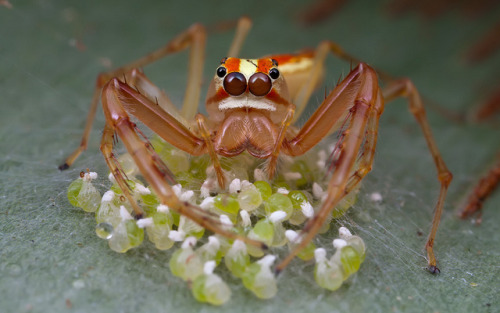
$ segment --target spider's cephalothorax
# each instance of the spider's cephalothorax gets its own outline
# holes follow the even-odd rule
[[[85,148],[99,99],[101,98],[106,121],[101,144],[101,150],[111,171],[124,194],[132,205],[137,219],[142,215],[142,210],[128,190],[125,176],[113,155],[114,135],[120,137],[143,176],[154,190],[161,203],[208,229],[229,238],[239,238],[249,244],[264,247],[262,243],[237,234],[222,226],[216,218],[195,205],[179,200],[168,183],[175,181],[170,171],[142,137],[128,115],[133,115],[172,145],[192,155],[209,154],[216,173],[219,186],[224,190],[226,183],[218,156],[234,156],[246,150],[255,157],[268,159],[266,170],[269,178],[274,176],[279,154],[295,156],[304,154],[332,132],[341,129],[340,140],[333,172],[329,180],[324,201],[302,230],[300,241],[292,252],[275,268],[279,272],[312,240],[337,203],[352,190],[358,187],[361,181],[371,169],[376,145],[379,119],[384,109],[384,101],[407,95],[412,112],[422,129],[436,166],[441,187],[431,230],[426,245],[430,272],[438,272],[433,246],[447,190],[452,177],[438,150],[430,130],[421,98],[412,82],[407,79],[392,81],[386,89],[381,90],[375,70],[361,61],[328,95],[301,128],[292,126],[304,110],[313,91],[321,81],[325,58],[329,52],[352,62],[357,60],[348,55],[335,43],[328,41],[320,43],[316,49],[293,54],[273,55],[258,59],[240,59],[236,58],[251,24],[249,18],[240,18],[236,34],[227,56],[217,68],[209,89],[206,102],[208,118],[197,113],[202,79],[206,33],[203,26],[195,24],[163,47],[125,66],[98,76],[89,117],[81,144],[60,168],[68,168]],[[171,104],[167,96],[137,69],[153,62],[166,55],[184,50],[187,46],[191,49],[188,82],[181,111]]]
[[[217,69],[216,74],[209,87],[206,102],[206,106],[208,114],[208,120],[212,122],[214,134],[212,139],[216,153],[228,157],[237,155],[246,150],[252,155],[259,158],[269,158],[279,137],[280,124],[290,108],[295,106],[290,102],[285,78],[280,74],[277,62],[272,59],[250,59],[225,58]]]

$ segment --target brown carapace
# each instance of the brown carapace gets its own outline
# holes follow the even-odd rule
[[[436,166],[441,187],[428,240],[426,246],[429,270],[433,273],[439,272],[433,250],[433,246],[448,187],[452,177],[443,160],[434,141],[419,94],[411,81],[407,79],[392,80],[385,90],[379,87],[377,74],[372,67],[349,56],[335,43],[328,41],[321,42],[315,50],[307,50],[300,53],[268,56],[258,59],[241,59],[237,56],[252,22],[245,16],[238,21],[235,37],[228,54],[220,63],[210,84],[206,101],[207,117],[197,114],[204,61],[206,34],[204,26],[195,24],[161,48],[125,66],[99,75],[81,144],[66,160],[61,169],[68,168],[87,146],[87,141],[100,97],[106,120],[101,145],[101,150],[114,177],[133,207],[138,219],[143,211],[130,194],[125,177],[113,153],[114,135],[119,136],[145,179],[163,204],[208,229],[223,236],[242,239],[247,243],[265,248],[262,243],[241,236],[221,226],[217,219],[197,206],[178,200],[171,187],[175,179],[128,116],[133,115],[170,144],[192,155],[210,154],[221,190],[227,185],[218,156],[232,157],[246,151],[256,158],[267,159],[267,175],[271,180],[276,172],[279,155],[299,156],[307,152],[329,134],[342,128],[338,156],[326,190],[327,195],[318,211],[304,226],[300,243],[275,269],[279,273],[314,237],[337,203],[359,184],[372,167],[380,118],[384,108],[384,102],[400,96],[408,97],[410,110],[421,127]],[[147,79],[139,69],[169,54],[178,52],[190,48],[188,83],[181,112],[177,110],[164,93]],[[325,57],[330,53],[348,61],[360,63],[325,97],[323,102],[300,129],[292,126],[306,106],[312,93],[322,81]]]

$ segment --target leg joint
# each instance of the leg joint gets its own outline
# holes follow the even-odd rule
[[[111,78],[109,74],[105,72],[101,72],[103,73],[99,73],[96,79],[96,88],[100,89],[104,87],[105,84],[109,82]]]
[[[444,186],[448,187],[451,182],[453,178],[452,172],[446,171],[445,172],[439,173],[438,178],[439,180]]]

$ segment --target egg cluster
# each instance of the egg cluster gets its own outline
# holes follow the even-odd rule
[[[280,167],[284,169],[272,182],[268,181],[262,168],[263,164],[245,154],[231,158],[221,158],[221,164],[230,185],[225,191],[219,189],[213,168],[208,157],[191,157],[155,137],[151,142],[155,151],[172,171],[178,183],[171,187],[178,198],[196,205],[218,219],[219,226],[264,243],[272,249],[267,252],[238,240],[232,240],[216,235],[205,236],[206,229],[163,205],[151,189],[138,179],[140,175],[129,154],[120,156],[119,160],[134,198],[146,213],[138,221],[131,216],[132,208],[111,175],[112,186],[102,196],[92,183],[98,175],[91,172],[83,173],[69,185],[68,198],[71,204],[88,212],[95,212],[97,236],[106,240],[112,250],[122,253],[141,244],[146,236],[159,250],[177,249],[172,255],[169,264],[172,274],[190,283],[193,295],[198,301],[220,305],[230,300],[231,290],[214,269],[222,263],[231,274],[240,279],[245,287],[261,299],[271,298],[278,292],[277,283],[272,267],[276,257],[269,253],[276,247],[288,246],[292,250],[300,241],[300,229],[306,221],[314,216],[315,210],[319,208],[325,195],[320,183],[323,179],[327,154],[325,150],[316,151],[317,157],[284,159]],[[365,245],[360,237],[352,235],[346,227],[340,227],[338,238],[332,242],[337,252],[328,260],[325,248],[317,248],[312,241],[297,256],[304,261],[315,260],[315,279],[319,286],[331,290],[338,289],[348,277],[358,271],[365,255]],[[332,219],[342,216],[355,201],[356,191],[350,193],[334,210],[329,220],[324,222],[321,232],[327,232]]]

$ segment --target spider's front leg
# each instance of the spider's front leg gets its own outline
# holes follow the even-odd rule
[[[349,122],[346,129],[342,134],[343,140],[341,144],[339,157],[336,164],[336,168],[329,182],[327,189],[327,196],[319,210],[312,219],[307,222],[302,231],[300,242],[296,247],[276,268],[276,272],[281,272],[289,263],[316,235],[324,222],[337,204],[345,195],[351,191],[348,187],[353,188],[357,185],[357,177],[362,178],[370,170],[373,158],[374,144],[365,145],[363,155],[364,161],[359,163],[366,167],[356,170],[356,160],[360,151],[363,141],[366,136],[376,137],[378,120],[383,110],[383,103],[375,71],[362,62],[335,88],[297,134],[294,138],[287,140],[284,145],[284,153],[291,155],[301,155],[313,147],[320,141],[341,121],[347,118]]]
[[[236,234],[220,223],[216,216],[198,207],[187,202],[181,202],[167,182],[170,178],[167,167],[155,152],[149,147],[149,143],[143,141],[137,133],[135,124],[131,122],[128,114],[131,113],[165,140],[182,150],[194,155],[208,153],[205,141],[199,138],[183,125],[162,109],[158,105],[136,91],[126,84],[115,78],[103,87],[102,98],[103,108],[106,120],[106,125],[102,140],[101,149],[116,180],[129,199],[131,203],[135,202],[126,188],[126,183],[117,165],[113,162],[112,147],[114,132],[120,137],[139,170],[141,174],[153,189],[161,203],[178,213],[190,219],[201,226],[222,236],[232,239],[238,239],[262,249],[268,248],[263,243]],[[135,214],[142,215],[142,210]],[[138,207],[137,203],[134,208]]]
[[[312,240],[319,230],[323,222],[342,198],[355,188],[367,173],[371,170],[376,143],[379,119],[384,109],[384,97],[388,100],[403,96],[408,98],[410,110],[421,128],[433,158],[438,174],[438,179],[441,185],[439,196],[435,208],[431,230],[427,240],[426,247],[428,258],[428,268],[431,273],[439,273],[433,247],[446,195],[452,176],[444,162],[433,137],[420,96],[411,81],[407,79],[402,79],[392,82],[388,88],[382,92],[378,85],[375,71],[362,62],[334,89],[294,138],[287,142],[288,154],[297,155],[304,153],[316,144],[330,132],[331,128],[336,126],[343,116],[348,120],[347,129],[341,134],[342,141],[339,146],[340,154],[335,164],[335,170],[329,182],[327,189],[327,196],[316,215],[305,225],[301,242],[277,267],[278,272],[285,268],[295,255],[299,252]],[[356,163],[362,145],[361,159]]]

